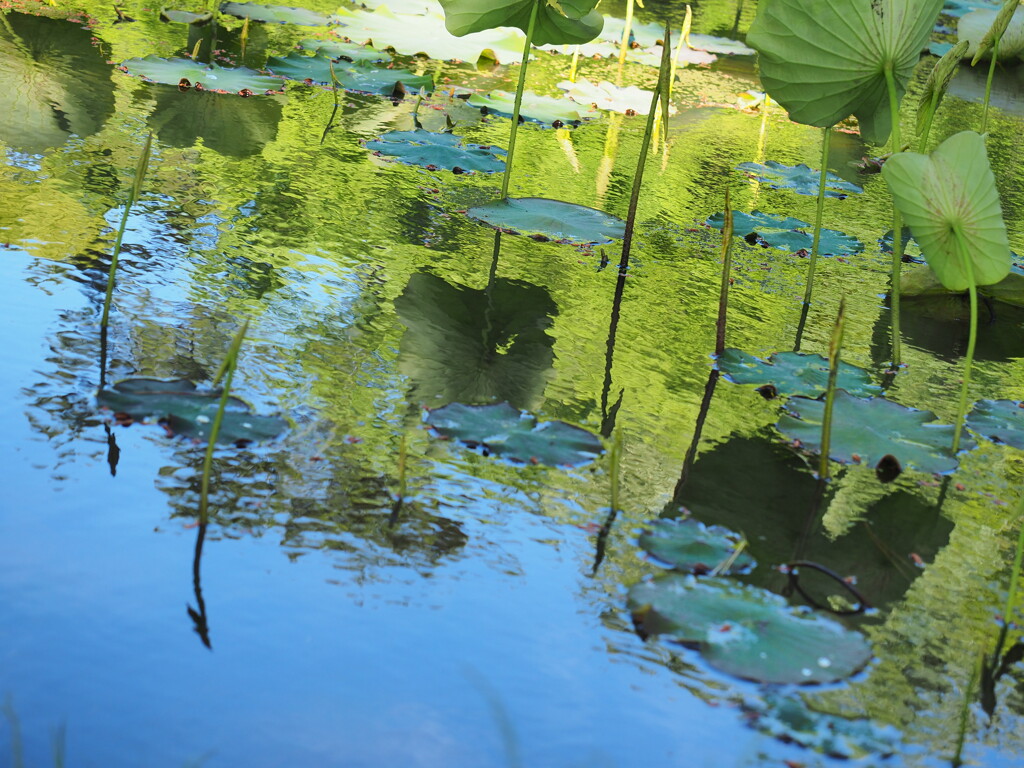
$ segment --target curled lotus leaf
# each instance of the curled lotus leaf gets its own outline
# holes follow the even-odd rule
[[[440,0],[445,14],[445,21],[448,31],[457,36],[483,31],[499,27],[516,27],[526,32],[529,27],[532,11],[537,5],[537,17],[532,39],[534,45],[588,43],[600,34],[604,24],[604,17],[593,9],[599,0],[562,0],[538,3],[534,0]]]
[[[335,77],[345,90],[356,91],[390,96],[418,92],[421,88],[429,92],[434,88],[433,78],[428,75],[417,75],[405,69],[390,69],[336,62],[333,66]],[[286,57],[269,57],[266,66],[268,71],[287,79],[324,85],[331,85],[331,59],[321,55],[308,56],[300,52],[292,52]]]
[[[463,144],[461,137],[447,133],[437,133],[424,130],[386,132],[379,139],[365,142],[367,149],[379,154],[394,158],[403,163],[435,169],[453,170],[459,172],[475,171],[490,173],[504,171],[506,151],[494,146],[474,144]]]
[[[958,460],[951,452],[954,427],[950,425],[935,423],[936,415],[931,412],[905,407],[881,397],[859,398],[839,389],[835,396],[831,429],[830,458],[841,463],[858,463],[875,466],[885,457],[894,457],[902,468],[912,467],[921,471],[942,474],[956,470]],[[790,397],[784,406],[786,410],[776,425],[783,435],[811,453],[820,453],[821,427],[824,401]],[[961,440],[961,447],[968,450],[973,444]]]
[[[215,64],[205,65],[189,59],[179,58],[167,59],[149,55],[143,58],[130,59],[123,62],[122,69],[132,75],[138,76],[153,82],[175,85],[189,85],[207,91],[238,93],[245,90],[259,95],[283,90],[283,83],[279,79],[260,74],[254,70],[244,67],[221,67]]]
[[[649,113],[653,92],[634,86],[617,86],[607,81],[595,83],[585,78],[578,78],[575,83],[567,80],[558,83],[557,87],[565,91],[567,96],[575,102],[586,105],[592,105],[598,109],[627,114],[645,115]],[[670,106],[670,114],[677,112],[675,106]]]
[[[745,171],[758,180],[769,185],[772,189],[789,189],[801,195],[816,196],[819,188],[820,172],[804,164],[791,166],[769,160],[764,164],[745,162],[738,165],[737,169]],[[863,192],[863,187],[845,181],[831,172],[826,172],[825,197],[844,199],[850,194],[859,194]]]
[[[979,435],[996,442],[1006,444],[1018,449],[1024,450],[1024,401],[1006,400],[981,400],[976,403],[966,419],[967,426]]]
[[[679,571],[701,574],[707,573],[719,566],[732,561],[722,573],[747,572],[757,564],[747,552],[742,550],[732,559],[742,541],[740,535],[726,528],[714,525],[708,526],[694,519],[658,519],[647,524],[647,529],[638,537],[638,545],[655,559]]]
[[[997,18],[1004,11],[995,8],[974,10],[962,16],[957,25],[957,40],[968,42],[967,56],[975,57],[982,42],[992,27]],[[1012,60],[1024,52],[1024,11],[1018,5],[999,40],[998,60]],[[991,59],[992,51],[990,47],[982,54],[982,58]]]
[[[599,117],[601,112],[591,109],[583,110],[579,104],[568,100],[538,95],[530,91],[524,91],[522,99],[520,114],[522,119],[541,123],[559,125],[577,125],[585,120]],[[499,90],[495,90],[484,94],[472,94],[467,103],[489,113],[496,113],[510,118],[514,111],[515,93]]]
[[[738,211],[733,213],[735,236],[743,237],[748,243],[781,249],[793,253],[800,251],[810,251],[813,245],[813,234],[802,230],[811,226],[808,223],[795,218],[764,213],[756,210],[750,214]],[[863,244],[856,238],[835,230],[822,229],[819,244],[819,255],[847,256],[863,251]],[[707,220],[707,225],[721,230],[724,220],[724,213],[716,213]]]
[[[335,60],[347,61],[357,64],[389,63],[392,58],[390,54],[377,50],[370,46],[336,40],[307,39],[300,42],[301,48]]]
[[[117,382],[112,388],[100,391],[97,395],[98,406],[114,411],[120,418],[131,417],[131,421],[152,422],[162,424],[169,435],[198,440],[207,440],[219,406],[222,390],[200,390],[189,380],[162,380],[150,378],[134,378]],[[239,398],[232,396],[228,398],[216,442],[243,444],[255,441],[272,439],[286,430],[288,424],[278,416],[253,415],[249,405]]]
[[[470,218],[486,223],[495,228],[514,233],[531,235],[538,239],[568,241],[580,244],[595,243],[607,243],[625,236],[625,221],[596,209],[561,201],[544,198],[508,198],[468,209],[467,214]]]
[[[668,574],[634,585],[629,591],[627,600],[636,626],[644,635],[664,635],[678,642],[697,647],[709,664],[724,672],[745,679],[766,683],[789,684],[831,683],[849,677],[864,667],[872,657],[869,644],[861,634],[848,630],[836,621],[803,609],[791,607],[782,597],[761,588],[718,578],[698,578],[681,574]]]
[[[332,19],[319,13],[303,8],[253,3],[225,2],[220,4],[220,12],[233,16],[254,21],[309,26],[324,26],[332,23]]]
[[[755,384],[761,387],[772,386],[773,394],[816,397],[825,392],[828,384],[829,364],[827,359],[818,354],[787,351],[772,353],[766,361],[749,353],[733,348],[727,348],[718,358],[717,365],[728,380],[740,384]],[[870,374],[862,368],[841,361],[836,386],[854,395],[868,395],[882,391],[880,387],[872,383]]]
[[[480,448],[485,455],[501,456],[515,462],[575,467],[588,463],[603,452],[602,442],[597,436],[582,428],[560,421],[538,421],[535,416],[517,409],[507,403],[483,405],[467,405],[456,402],[426,412],[425,422],[441,436],[456,439],[473,448]]]

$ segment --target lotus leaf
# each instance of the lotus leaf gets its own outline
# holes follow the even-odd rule
[[[243,67],[228,68],[212,64],[208,66],[192,60],[182,58],[166,59],[151,55],[145,57],[126,60],[121,67],[130,74],[141,77],[153,82],[178,85],[185,81],[207,91],[230,92],[250,91],[254,94],[263,94],[281,90],[283,86],[281,80],[260,74],[254,70]]]
[[[650,48],[627,49],[626,60],[653,67],[660,67],[662,56],[662,45],[657,45]],[[678,61],[683,66],[691,64],[707,66],[716,61],[718,57],[709,52],[692,48],[684,48],[679,52]],[[670,55],[673,59],[676,55],[674,51]]]
[[[960,18],[957,27],[958,40],[967,40],[969,44],[967,55],[974,57],[984,37],[988,33],[1000,11],[995,9],[980,9],[966,14]],[[1013,59],[1024,52],[1024,10],[1019,7],[1014,12],[999,42],[998,59],[1002,60]],[[990,60],[992,53],[990,48],[982,57]]]
[[[164,426],[169,435],[204,440],[208,437],[222,394],[220,390],[199,391],[194,383],[184,379],[167,381],[149,378],[134,378],[118,382],[110,389],[100,391],[97,396],[98,405],[137,420],[155,419]],[[243,443],[274,438],[287,428],[286,422],[278,416],[253,415],[247,403],[231,395],[228,400],[216,441],[224,443]]]
[[[205,147],[227,156],[244,157],[259,152],[276,137],[281,116],[284,97],[274,96],[263,98],[226,98],[218,93],[190,91],[182,93],[175,88],[161,85],[153,88],[154,105],[148,119],[149,126],[158,134],[162,144],[183,148],[195,147],[197,138],[201,138]]]
[[[979,400],[967,417],[967,426],[980,435],[997,442],[1007,444],[1015,448],[1024,450],[1024,402],[1009,400]]]
[[[980,285],[996,283],[1008,275],[1011,265],[1011,257],[998,194],[982,136],[972,131],[965,131],[948,138],[928,156],[910,152],[897,153],[886,162],[882,171],[896,204],[919,244],[925,258],[943,284],[951,290],[966,290],[971,282],[960,254],[956,232],[960,231],[967,247],[975,284]]]
[[[560,0],[556,3],[551,3],[546,0],[440,0],[445,13],[445,21],[448,31],[457,36],[505,26],[516,27],[527,32],[534,5],[538,5],[536,22],[531,42],[536,45],[586,43],[599,36],[604,24],[604,18],[594,8],[599,0]]]
[[[753,244],[757,243],[767,247],[773,247],[793,253],[800,251],[810,251],[813,244],[813,235],[799,230],[811,226],[807,223],[795,218],[763,213],[756,210],[750,214],[737,211],[733,213],[734,223],[734,235],[742,237]],[[819,255],[839,255],[844,256],[859,253],[863,250],[863,244],[855,238],[835,230],[821,229],[819,248]],[[718,213],[711,216],[706,223],[717,229],[722,229],[725,214]]]
[[[592,105],[599,109],[623,113],[642,115],[648,114],[652,100],[653,92],[634,86],[621,87],[606,81],[594,83],[585,78],[580,78],[574,83],[567,80],[558,83],[557,87],[565,91],[570,99],[581,104]],[[670,106],[670,114],[677,112],[675,106]]]
[[[359,64],[382,63],[390,62],[392,58],[390,54],[375,49],[371,47],[354,43],[331,40],[308,39],[302,41],[300,45],[304,49],[326,56],[336,61],[341,60]]]
[[[753,55],[755,51],[737,40],[703,34],[691,33],[688,39],[688,48],[713,53],[744,55]],[[664,34],[664,25],[654,22],[640,23],[634,18],[631,27],[631,39],[640,46],[646,48],[661,45]],[[604,28],[600,34],[599,39],[616,45],[620,43],[624,29],[624,19],[606,16]],[[684,49],[682,55],[687,54]]]
[[[941,474],[951,472],[957,468],[957,458],[949,452],[954,429],[951,425],[935,423],[935,413],[904,407],[881,397],[859,398],[839,389],[835,397],[831,431],[830,458],[841,463],[858,463],[874,466],[885,456],[893,456],[903,468],[912,467],[921,471]],[[821,425],[824,401],[792,397],[785,404],[786,411],[776,425],[780,432],[790,440],[799,441],[800,447],[813,453],[820,451]]]
[[[813,196],[818,195],[820,172],[802,164],[791,166],[769,160],[764,164],[745,162],[738,165],[737,169],[746,171],[760,181],[766,183],[773,189],[790,189],[798,194]],[[826,172],[825,197],[844,199],[851,193],[858,194],[864,192],[861,187],[845,181],[830,172]]]
[[[213,18],[212,12],[198,13],[168,9],[163,9],[160,13],[160,19],[166,22],[183,23],[197,26],[201,26],[210,22]]]
[[[660,519],[648,523],[648,529],[639,536],[638,545],[656,559],[679,571],[703,574],[728,561],[741,543],[742,537],[730,530],[720,526],[707,526],[693,519]],[[746,572],[757,564],[746,551],[741,551],[724,573]]]
[[[538,95],[530,91],[524,91],[521,104],[520,115],[522,119],[548,124],[578,125],[582,121],[600,116],[600,113],[592,109],[582,112],[578,104],[567,100]],[[513,114],[515,94],[501,90],[494,90],[485,94],[473,94],[467,101],[472,106],[509,117]]]
[[[220,12],[233,16],[254,21],[309,26],[323,26],[332,23],[332,19],[308,9],[284,6],[268,5],[253,3],[223,2],[220,6]]]
[[[422,130],[394,131],[383,134],[379,139],[366,142],[366,148],[377,153],[396,158],[403,163],[438,169],[491,173],[503,171],[505,150],[496,147],[476,144],[463,144],[461,137],[446,133],[438,133]]]
[[[608,243],[625,235],[625,224],[621,219],[593,208],[546,198],[509,198],[471,208],[467,212],[468,216],[502,230],[583,244],[590,243]]]
[[[899,732],[890,725],[879,726],[864,718],[851,719],[810,710],[800,696],[769,692],[762,701],[747,700],[743,705],[749,723],[758,730],[780,739],[832,756],[847,759],[858,759],[873,755],[887,756],[895,752],[899,741]]]
[[[443,437],[457,439],[472,448],[480,447],[485,455],[502,456],[513,461],[554,466],[577,466],[588,463],[602,453],[603,447],[599,438],[586,430],[560,421],[538,421],[535,416],[517,409],[506,403],[486,405],[467,405],[455,402],[427,412],[425,422]]]
[[[334,65],[334,73],[341,86],[347,90],[380,94],[388,96],[410,92],[415,93],[421,88],[432,92],[434,85],[431,75],[417,75],[405,69],[389,69],[338,63]],[[324,85],[331,85],[331,59],[321,55],[307,56],[299,52],[292,52],[285,58],[269,56],[266,67],[268,71],[291,80],[308,81]]]
[[[817,397],[827,390],[829,367],[828,360],[820,355],[786,351],[774,353],[766,361],[741,350],[729,348],[720,355],[717,362],[719,368],[731,382],[742,384],[772,385],[779,395]],[[880,387],[872,383],[868,371],[841,361],[837,379],[836,387],[856,395],[868,395],[880,391]]]
[[[681,643],[696,645],[711,665],[729,674],[764,683],[791,684],[827,683],[845,679],[864,667],[871,658],[871,650],[863,636],[830,619],[789,606],[783,598],[764,589],[719,578],[698,579],[684,574],[669,574],[635,585],[629,590],[628,603],[638,628],[648,635],[664,634]]]
[[[839,4],[829,0],[775,0],[759,4],[757,15],[749,30],[746,42],[759,52],[760,79],[766,91],[787,110],[794,121],[820,127],[830,127],[854,113],[859,121],[862,135],[871,143],[885,143],[891,128],[890,102],[886,83],[886,66],[892,67],[898,104],[931,33],[943,0],[851,0]]]
[[[754,55],[756,51],[740,41],[727,38],[695,33],[691,33],[688,40],[690,46],[696,49],[722,55]]]

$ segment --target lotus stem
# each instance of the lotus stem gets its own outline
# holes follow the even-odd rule
[[[920,136],[918,148],[919,153],[925,154],[929,135],[935,112],[936,112],[941,94],[937,90],[930,98],[929,110]]]
[[[1001,36],[997,36],[993,42],[991,53],[991,60],[989,70],[987,75],[980,134],[984,135],[987,130],[988,114],[989,110],[991,90],[998,54]]]
[[[681,52],[684,47],[689,47],[689,37],[692,24],[692,11],[691,6],[687,3],[685,17],[681,32],[680,39],[675,51],[672,61],[670,72],[667,93],[669,99],[674,85],[676,71]]]
[[[952,451],[955,455],[959,449],[960,438],[966,413],[969,386],[976,341],[977,329],[977,289],[969,249],[961,229],[959,225],[954,225],[954,231],[960,253],[962,263],[969,282],[970,312],[970,325],[968,345],[966,354],[963,381],[960,392],[958,409],[952,446]]]
[[[825,403],[822,420],[821,450],[819,460],[819,479],[827,480],[829,476],[829,460],[831,433],[831,425],[836,385],[841,359],[841,351],[845,327],[845,296],[841,299],[829,349],[829,372]]]
[[[900,279],[903,255],[902,218],[894,199],[892,206],[893,216],[893,245],[891,291],[892,358],[892,367],[899,367],[901,360],[900,337]],[[884,69],[888,89],[892,127],[891,132],[892,153],[896,154],[902,150],[900,135],[900,120],[899,111],[900,103],[897,95],[894,75],[891,64]]]
[[[805,290],[803,301],[805,305],[810,304],[812,294],[816,263],[819,252],[821,231],[827,176],[827,167],[829,156],[830,139],[832,131],[830,126],[823,129],[821,166],[820,172],[812,247],[805,283]]]
[[[535,0],[532,8],[524,45],[522,61],[518,80],[508,147],[501,191],[501,199],[505,201],[508,197],[508,191],[515,149],[523,93],[534,31],[540,4],[545,0]]]
[[[620,44],[620,48],[618,60],[619,70],[619,76],[621,79],[621,70],[624,64],[627,51],[629,48],[629,40],[633,17],[635,0],[628,0],[622,38]]]
[[[721,255],[723,264],[719,301],[719,308],[716,329],[715,355],[719,356],[723,354],[725,347],[728,297],[730,280],[732,239],[734,231],[733,220],[733,215],[730,202],[730,190],[727,185],[725,195],[725,208],[722,235]]]
[[[568,79],[570,83],[575,83],[577,78],[578,70],[578,65],[580,53],[580,45],[575,45],[571,61],[571,65]]]

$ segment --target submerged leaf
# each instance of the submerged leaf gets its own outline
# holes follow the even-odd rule
[[[240,18],[263,22],[312,26],[323,26],[332,23],[331,19],[326,16],[304,8],[253,3],[225,2],[220,4],[220,12]]]
[[[544,198],[508,198],[472,208],[467,211],[468,217],[481,221],[501,230],[521,234],[533,235],[548,239],[566,240],[582,244],[591,243],[606,243],[625,236],[625,221],[596,209],[561,201]]]
[[[729,348],[720,355],[717,362],[719,368],[730,381],[741,384],[771,385],[778,394],[786,396],[795,395],[816,397],[825,392],[828,384],[829,361],[820,355],[786,351],[774,353],[765,361],[741,350]],[[841,361],[835,387],[856,395],[869,395],[882,389],[873,383],[868,371]]]
[[[746,239],[749,243],[772,247],[794,253],[800,251],[810,251],[813,245],[813,234],[801,230],[810,227],[808,223],[794,218],[755,211],[749,214],[738,211],[733,211],[734,227],[734,235]],[[859,253],[863,250],[863,244],[855,238],[838,231],[827,229],[821,229],[818,255],[831,255],[844,256]],[[708,218],[706,224],[717,229],[721,229],[724,221],[724,213],[717,213]]]
[[[505,150],[490,145],[463,144],[461,137],[446,133],[438,133],[422,130],[394,131],[383,134],[379,139],[365,142],[367,149],[383,155],[396,158],[401,162],[436,169],[467,171],[476,171],[491,173],[503,171],[505,167]]]
[[[586,43],[598,36],[604,24],[604,18],[594,10],[598,0],[559,0],[556,6],[544,1],[539,4],[532,40],[533,45]],[[526,32],[529,26],[531,14],[538,0],[440,0],[445,13],[445,20],[448,31],[457,36],[505,26],[516,27]]]
[[[656,559],[677,570],[701,574],[709,572],[718,566],[728,562],[742,542],[742,536],[722,526],[707,526],[693,519],[658,519],[647,524],[647,529],[638,538],[638,545]],[[747,572],[757,564],[746,551],[741,551],[723,573]]]
[[[767,184],[774,189],[790,189],[798,194],[813,196],[818,195],[820,172],[804,164],[790,166],[770,160],[763,164],[748,162],[740,163],[736,168],[748,172],[758,180]],[[862,187],[845,181],[830,172],[826,172],[825,197],[843,199],[851,193],[858,194],[864,192]]]
[[[243,91],[249,91],[256,95],[283,90],[282,80],[260,74],[254,70],[244,67],[221,67],[215,64],[207,65],[188,59],[178,58],[166,59],[151,55],[141,58],[130,59],[123,62],[122,68],[130,74],[142,77],[149,81],[185,87],[195,87],[199,90],[237,93]]]
[[[829,683],[844,679],[863,668],[871,658],[871,650],[865,638],[830,619],[789,606],[783,598],[764,589],[717,578],[701,579],[679,574],[669,574],[633,586],[628,593],[628,604],[638,628],[646,635],[664,634],[681,643],[696,645],[711,665],[729,674],[759,682],[785,684]]]
[[[502,456],[513,461],[554,466],[577,466],[588,463],[602,453],[603,447],[599,438],[586,430],[560,421],[538,421],[535,416],[518,410],[507,403],[488,405],[467,405],[455,402],[426,412],[425,422],[442,436],[462,441],[472,448],[480,447],[485,455]]]
[[[1024,402],[1011,400],[979,400],[967,417],[967,426],[975,432],[991,440],[1024,450]]]
[[[520,111],[520,119],[549,124],[577,125],[584,120],[599,117],[600,113],[593,110],[582,111],[579,105],[571,101],[538,95],[530,91],[524,91]],[[501,90],[494,90],[484,94],[472,94],[468,100],[468,104],[488,112],[494,112],[510,118],[514,109],[515,94]]]

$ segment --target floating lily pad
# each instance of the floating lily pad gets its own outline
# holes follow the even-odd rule
[[[752,244],[759,244],[766,247],[773,247],[793,253],[799,251],[810,251],[813,244],[813,234],[800,230],[811,226],[807,223],[795,218],[763,213],[755,210],[751,215],[739,211],[733,212],[734,226],[734,235],[742,237]],[[819,250],[820,255],[846,256],[859,253],[863,250],[863,244],[855,238],[838,231],[822,228],[820,237]],[[718,213],[711,216],[706,223],[713,228],[721,229],[724,221],[724,213]]]
[[[597,117],[601,114],[594,110],[582,111],[577,103],[567,100],[538,95],[530,91],[524,91],[519,115],[524,119],[547,124],[577,125],[584,120]],[[470,105],[487,111],[509,117],[513,114],[514,108],[515,94],[500,90],[495,90],[485,94],[473,94],[468,101]]]
[[[467,405],[456,402],[427,412],[425,421],[442,436],[459,440],[472,448],[480,447],[485,455],[497,455],[517,462],[563,466],[577,466],[588,463],[602,453],[603,447],[599,438],[586,430],[560,421],[539,422],[535,416],[517,409],[507,403],[484,405]]]
[[[202,26],[212,21],[213,16],[212,12],[198,13],[169,9],[161,9],[159,17],[161,21],[188,24],[196,26]]]
[[[747,718],[747,722],[759,731],[788,742],[792,742],[830,756],[848,759],[859,759],[871,755],[886,756],[895,752],[900,739],[899,731],[890,725],[880,726],[865,718],[851,719],[809,710],[802,697],[769,692],[762,701],[745,701],[742,706]]]
[[[760,181],[766,183],[773,189],[790,189],[798,194],[813,196],[818,195],[820,171],[812,169],[804,164],[790,166],[770,160],[763,164],[745,162],[738,165],[737,169],[746,171]],[[837,175],[826,172],[825,197],[843,199],[850,194],[859,194],[864,191],[860,186],[844,181]]]
[[[756,384],[760,387],[770,386],[773,390],[772,395],[796,395],[816,397],[825,392],[827,388],[829,367],[828,360],[820,355],[787,351],[772,353],[767,361],[737,349],[729,348],[720,355],[717,362],[719,368],[731,382],[742,384]],[[841,361],[836,387],[856,395],[868,395],[881,391],[880,387],[872,383],[870,375],[866,370]]]
[[[429,92],[434,88],[433,78],[429,75],[417,75],[405,69],[390,69],[335,63],[334,74],[344,89],[390,96],[405,93],[415,93],[422,88]],[[269,56],[266,66],[267,70],[279,76],[298,81],[307,81],[323,85],[331,85],[331,59],[321,55],[308,56],[298,52],[292,52],[285,58]]]
[[[598,109],[630,114],[645,115],[649,113],[653,92],[634,86],[621,87],[606,81],[594,83],[585,78],[580,78],[574,83],[567,80],[558,83],[557,87],[565,91],[567,96],[574,101],[586,105],[592,105]],[[670,105],[670,115],[678,111]]]
[[[683,574],[668,574],[653,580],[639,583],[629,590],[628,603],[638,628],[647,635],[664,634],[681,643],[696,645],[711,665],[729,674],[758,682],[786,684],[827,683],[845,679],[865,666],[871,658],[871,650],[865,638],[830,619],[789,606],[783,598],[764,589],[717,578],[699,579]]]
[[[358,64],[381,63],[390,62],[392,58],[390,54],[377,50],[372,47],[349,42],[330,40],[307,39],[300,43],[302,48],[336,60],[346,61]]]
[[[588,243],[606,243],[625,236],[625,221],[596,209],[561,201],[544,198],[508,198],[472,208],[467,211],[468,216],[502,230],[557,240],[565,240],[583,244]]]
[[[756,51],[752,48],[737,40],[722,37],[696,33],[691,33],[688,42],[693,48],[721,55],[755,55]]]
[[[660,519],[648,523],[648,528],[639,536],[638,545],[659,561],[677,570],[693,573],[704,574],[730,559],[742,541],[742,537],[729,529],[719,526],[707,526],[700,522],[692,519],[675,520],[671,519]],[[723,573],[747,572],[757,564],[746,551],[741,551],[730,566]]]
[[[954,428],[950,425],[935,423],[935,413],[905,407],[880,397],[861,399],[841,390],[836,393],[832,418],[830,458],[841,463],[860,463],[875,467],[884,456],[893,456],[903,468],[912,467],[922,471],[942,474],[956,470],[958,460],[950,451]],[[777,424],[778,430],[790,440],[799,441],[801,447],[813,453],[820,451],[821,425],[824,401],[792,397],[785,405],[786,411]],[[964,449],[972,447],[968,441],[960,441]]]
[[[1024,450],[1024,401],[1004,400],[981,400],[976,402],[966,421],[968,427],[977,433],[991,440]]]
[[[252,3],[225,2],[220,5],[220,12],[240,18],[263,22],[312,26],[323,26],[332,23],[332,19],[316,12],[303,8]]]
[[[396,158],[401,162],[436,169],[455,170],[459,172],[474,171],[489,173],[504,171],[505,165],[504,158],[506,151],[497,147],[475,144],[463,144],[461,137],[446,133],[438,133],[422,130],[394,131],[383,134],[379,139],[365,142],[367,149],[383,155]]]
[[[119,381],[110,389],[100,391],[97,396],[98,404],[119,414],[124,414],[134,420],[159,422],[171,435],[203,440],[207,438],[219,405],[221,390],[199,391],[194,383],[184,379],[167,381],[149,378],[136,378]],[[271,439],[282,433],[288,426],[279,416],[264,416],[252,414],[249,405],[237,397],[229,396],[217,438],[218,443],[237,443]]]
[[[123,62],[122,68],[130,74],[141,77],[149,81],[174,85],[183,85],[198,86],[200,90],[236,93],[245,90],[258,95],[282,90],[283,86],[281,80],[260,74],[254,70],[244,67],[221,67],[215,64],[208,66],[189,59],[180,58],[164,59],[151,54],[143,58],[130,59]]]

